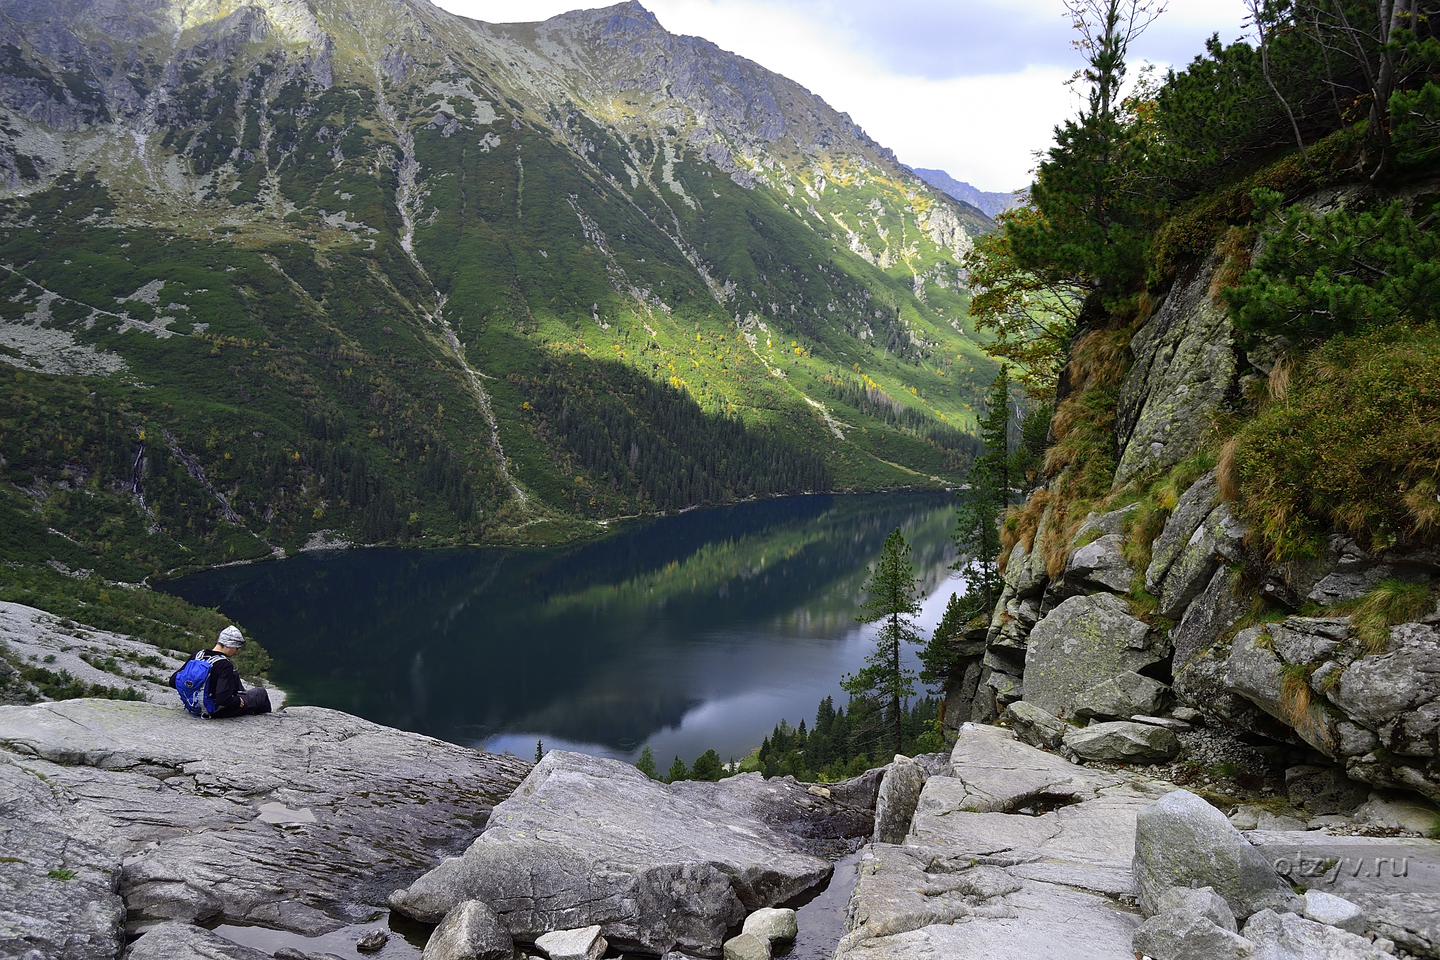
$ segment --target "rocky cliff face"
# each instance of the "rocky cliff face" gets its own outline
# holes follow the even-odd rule
[[[1128,504],[1101,514],[1067,520],[1059,488],[1032,494],[1027,522],[1004,565],[1005,587],[988,628],[972,631],[947,699],[947,723],[1042,714],[1076,724],[1160,713],[1176,703],[1267,742],[1290,745],[1289,761],[1331,764],[1365,785],[1414,791],[1440,802],[1440,672],[1440,609],[1389,629],[1381,644],[1366,640],[1341,605],[1359,600],[1389,578],[1433,586],[1440,577],[1440,556],[1430,549],[1368,552],[1346,536],[1334,535],[1323,559],[1280,565],[1264,562],[1220,489],[1215,470],[1192,469],[1211,423],[1232,411],[1245,390],[1271,372],[1274,354],[1263,347],[1243,352],[1217,293],[1218,255],[1185,272],[1133,335],[1115,368],[1123,372],[1115,389],[1113,500]],[[1168,498],[1146,500],[1145,490],[1167,476],[1182,483]],[[1070,745],[1073,737],[1062,728],[1052,736]]]

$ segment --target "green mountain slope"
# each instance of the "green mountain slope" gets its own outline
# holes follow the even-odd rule
[[[569,14],[541,24],[489,25],[454,17],[422,1],[71,0],[57,5],[10,1],[0,27],[0,396],[0,504],[4,559],[50,557],[121,579],[293,550],[321,535],[371,542],[550,541],[584,534],[605,519],[774,493],[941,484],[961,476],[973,448],[971,411],[992,371],[968,333],[960,258],[990,221],[918,180],[849,121],[799,86],[699,39],[671,36],[638,3]]]

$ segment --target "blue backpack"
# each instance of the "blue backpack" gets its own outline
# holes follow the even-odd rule
[[[175,674],[175,687],[186,710],[195,717],[208,719],[218,710],[213,698],[210,680],[212,665],[224,655],[201,651]]]

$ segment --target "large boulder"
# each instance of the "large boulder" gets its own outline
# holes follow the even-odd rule
[[[869,844],[861,855],[843,937],[835,953],[836,960],[884,960],[940,956],[954,960],[1132,960],[1131,937],[1141,918],[1129,908],[1134,886],[1131,868],[1135,853],[1136,817],[1149,803],[1173,788],[1142,778],[1080,766],[1016,740],[1010,730],[967,724],[960,729],[949,776],[931,776],[925,785],[904,845]]]
[[[1238,931],[1237,922],[1227,902],[1209,886],[1196,888],[1184,887],[1172,887],[1160,896],[1157,907],[1160,913],[1176,911],[1206,918],[1223,929],[1233,933]]]
[[[1124,537],[1117,534],[1104,536],[1075,550],[1068,559],[1065,574],[1067,585],[1076,590],[1101,589],[1117,592],[1128,590],[1135,577],[1135,571],[1123,555]]]
[[[1235,637],[1224,664],[1226,688],[1248,701],[1288,727],[1293,734],[1323,753],[1333,756],[1340,736],[1335,729],[1337,718],[1322,706],[1319,696],[1311,697],[1308,685],[1299,691],[1287,688],[1287,679],[1292,673],[1288,664],[1277,654],[1272,638],[1263,627],[1244,629]]]
[[[900,847],[873,845],[863,853],[847,920],[847,931],[835,953],[836,960],[908,960],[915,957],[943,957],[952,960],[1031,960],[1062,957],[1068,960],[1131,960],[1129,941],[1139,918],[1116,907],[1108,897],[1063,884],[1021,878],[1015,870],[975,864],[975,858],[939,847],[911,845]]]
[[[1142,715],[1152,716],[1159,713],[1164,706],[1169,688],[1160,682],[1131,671],[1127,671],[1107,679],[1079,694],[1076,698],[1074,712],[1078,720],[1089,720],[1093,718],[1118,719]]]
[[[1331,701],[1351,718],[1376,732],[1382,745],[1392,753],[1420,758],[1434,758],[1440,729],[1440,624],[1418,622],[1402,624],[1391,629],[1388,648],[1384,653],[1359,659],[1345,669],[1330,696]],[[1426,794],[1440,802],[1440,781]]]
[[[908,829],[919,797],[928,776],[926,770],[913,759],[897,754],[887,769],[881,783],[875,809],[873,838],[875,842],[888,843],[901,843]]]
[[[1077,803],[1094,796],[1101,787],[1119,786],[1121,778],[1079,767],[1055,755],[1017,741],[1010,730],[976,724],[967,724],[962,727],[952,753],[952,775],[947,778],[931,778],[922,794],[922,805],[926,795],[941,791],[954,798],[954,806],[959,810],[983,813],[1012,813],[1037,804]]]
[[[787,901],[825,882],[832,872],[830,862],[806,852],[803,840],[814,821],[836,822],[837,804],[790,780],[764,780],[754,773],[711,783],[660,784],[622,762],[552,750],[508,799],[496,808],[485,831],[461,857],[450,859],[389,898],[393,909],[413,918],[431,922],[465,899],[489,902],[517,940],[531,940],[548,931],[599,924],[612,947],[662,955],[673,949],[700,956],[719,956],[728,929],[741,921],[747,911]],[[874,823],[867,809],[858,834],[869,835]]]
[[[1239,589],[1243,571],[1222,565],[1214,574],[1206,587],[1188,606],[1179,622],[1170,632],[1174,670],[1177,674],[1195,658],[1210,648],[1227,633],[1249,610],[1252,600]]]
[[[65,882],[44,877],[45,871],[65,867],[65,860],[46,855],[37,893],[50,889],[72,905],[25,904],[22,912],[36,922],[76,915],[63,923],[76,935],[115,924],[122,915],[115,886],[133,922],[173,920],[261,925],[311,936],[369,920],[385,905],[376,893],[404,882],[470,842],[492,806],[519,783],[530,764],[381,726],[335,711],[299,706],[264,716],[201,722],[177,707],[108,700],[75,700],[21,707],[0,707],[0,795],[32,796],[4,815],[8,844],[48,844],[47,831],[60,834],[76,875]],[[0,878],[21,866],[0,863]]]
[[[1147,917],[1158,911],[1160,898],[1170,887],[1209,886],[1224,898],[1237,918],[1245,918],[1265,908],[1296,911],[1304,906],[1274,869],[1273,864],[1232,826],[1222,813],[1197,796],[1185,790],[1176,790],[1142,810],[1136,820],[1134,871],[1137,897]]]
[[[1068,598],[1037,623],[1031,632],[1025,656],[1024,700],[1065,719],[1073,716],[1080,695],[1102,681],[1130,672],[1136,672],[1163,659],[1163,652],[1150,644],[1149,626],[1134,616],[1125,600],[1110,594]]]
[[[1129,763],[1151,763],[1168,761],[1178,755],[1182,746],[1175,733],[1164,727],[1126,721],[1095,723],[1085,728],[1075,728],[1067,732],[1063,744],[1082,759]]]
[[[230,941],[208,930],[188,923],[166,922],[148,928],[123,954],[124,960],[225,960],[270,960],[270,955],[260,950]],[[67,953],[40,955],[70,958],[76,955]]]

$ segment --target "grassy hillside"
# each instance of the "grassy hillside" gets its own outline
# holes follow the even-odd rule
[[[971,333],[960,261],[990,221],[918,180],[846,118],[793,83],[695,38],[674,37],[635,3],[529,25],[490,26],[451,16],[425,2],[262,3],[193,11],[181,4],[76,3],[50,19],[19,9],[0,28],[0,560],[38,584],[87,571],[108,582],[143,583],[211,564],[259,560],[325,541],[430,545],[485,542],[551,543],[599,534],[610,519],[785,493],[937,487],[959,481],[974,453],[974,409],[994,369]]]

